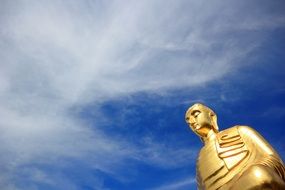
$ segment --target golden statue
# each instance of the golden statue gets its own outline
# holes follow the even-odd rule
[[[247,126],[235,126],[220,132],[218,131],[217,118],[216,114],[209,108],[201,104],[195,104],[187,110],[185,119],[191,129],[200,137],[204,144],[204,145],[199,154],[196,167],[196,176],[199,190],[280,190],[285,189],[285,169],[282,160],[276,152],[264,138],[257,132],[253,129]]]

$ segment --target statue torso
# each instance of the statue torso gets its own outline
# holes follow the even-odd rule
[[[237,127],[233,127],[213,135],[209,138],[209,141],[205,142],[205,146],[201,150],[197,162],[197,176],[200,187],[198,188],[201,189],[213,190],[219,188],[230,181],[236,174],[242,171],[242,169],[246,167],[247,161],[249,158],[250,149],[248,147],[246,141],[240,133]]]
[[[256,131],[249,127],[243,126],[236,126],[220,132],[216,134],[212,134],[205,143],[205,145],[201,150],[197,162],[197,180],[199,189],[214,190],[228,190],[249,167],[256,164],[265,166],[271,168],[278,173],[278,174],[284,181],[285,177],[285,169],[279,156],[275,151]]]

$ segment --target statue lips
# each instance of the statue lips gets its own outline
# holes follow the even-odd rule
[[[195,130],[197,131],[198,130],[201,128],[199,124],[195,123],[193,125]]]

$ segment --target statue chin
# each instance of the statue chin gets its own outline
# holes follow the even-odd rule
[[[202,128],[196,129],[195,133],[203,139],[204,146],[200,151],[197,161],[196,168],[198,190],[262,190],[266,189],[271,190],[285,190],[285,170],[284,165],[280,157],[267,141],[257,132],[253,129],[247,126],[239,126],[235,126],[219,132],[212,129],[208,131]],[[217,117],[211,109],[201,104],[196,104],[189,108],[185,117],[195,123],[199,122],[199,114],[194,115],[192,111],[193,109],[197,114],[197,109],[202,117],[209,115]],[[215,129],[219,129],[217,125]]]

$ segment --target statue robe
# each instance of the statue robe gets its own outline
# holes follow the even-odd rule
[[[252,128],[245,126],[234,126],[234,127],[227,129],[216,134],[214,133],[208,138],[200,152],[197,161],[197,165],[196,169],[198,186],[199,190],[226,190],[230,188],[244,171],[254,164],[261,164],[273,168],[282,179],[285,180],[285,170],[281,159],[271,146]]]

